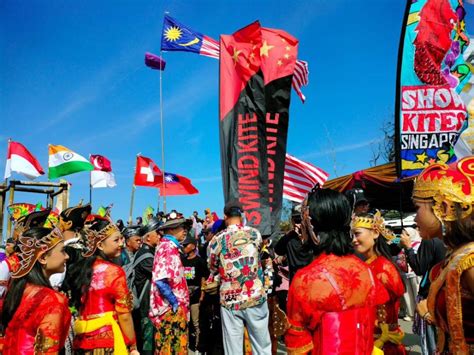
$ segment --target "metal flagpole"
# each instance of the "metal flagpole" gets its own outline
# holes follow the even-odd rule
[[[134,199],[134,195],[136,187],[133,179],[132,188],[131,197],[130,210],[129,214],[128,225],[132,225],[133,221],[133,211]],[[136,166],[135,164],[134,176],[135,176]],[[135,179],[135,178],[136,177],[132,178]]]
[[[89,193],[89,204],[92,205],[92,171],[90,171],[90,176]],[[89,153],[89,162],[91,157],[91,156]],[[94,164],[94,168],[95,170],[95,166]]]
[[[162,164],[163,172],[162,170],[163,186],[163,210],[165,214],[167,213],[166,202],[166,192],[165,173],[166,169],[165,168],[165,163],[164,142],[164,137],[163,116],[163,108],[162,87],[162,71],[164,70],[160,70],[160,75],[159,73],[160,79],[160,113],[161,133],[162,155]],[[162,50],[160,50],[160,58],[162,58]]]

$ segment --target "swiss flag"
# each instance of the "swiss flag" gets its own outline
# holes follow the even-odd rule
[[[25,176],[30,179],[34,179],[45,173],[38,161],[21,143],[10,141],[8,145],[7,159],[5,173],[4,177],[6,179],[10,177],[12,171],[23,174]]]
[[[163,184],[163,178],[161,170],[157,166],[152,159],[142,156],[137,156],[136,168],[134,180],[134,184],[137,186],[158,187]]]

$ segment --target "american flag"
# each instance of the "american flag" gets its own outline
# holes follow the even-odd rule
[[[302,101],[304,103],[306,99],[305,95],[302,92],[301,88],[308,85],[309,81],[309,73],[308,62],[299,59],[296,61],[294,73],[292,80],[292,86],[295,91]],[[199,53],[201,55],[217,59],[219,59],[220,48],[219,43],[215,40],[207,36],[203,36],[203,43]]]
[[[328,178],[329,174],[313,165],[298,159],[286,153],[284,176],[283,193],[283,198],[300,203],[305,199],[308,192],[318,183],[322,186]]]

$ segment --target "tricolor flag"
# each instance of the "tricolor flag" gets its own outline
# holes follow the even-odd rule
[[[48,177],[52,179],[71,174],[83,171],[90,171],[94,170],[94,167],[87,159],[80,155],[63,146],[59,145],[49,145],[49,168]]]
[[[325,183],[329,176],[325,171],[311,164],[298,159],[286,153],[284,176],[283,197],[289,200],[301,203],[306,197],[306,196],[316,184],[320,184],[321,186]]]
[[[38,161],[22,144],[17,142],[9,141],[8,146],[7,159],[4,178],[7,179],[11,176],[12,171],[23,174],[25,176],[30,179],[34,179],[45,173]]]
[[[111,188],[116,186],[116,183],[114,175],[112,172],[111,161],[105,157],[101,155],[90,155],[90,163],[94,166],[94,170],[91,171],[90,182],[92,188],[104,188],[109,187]]]

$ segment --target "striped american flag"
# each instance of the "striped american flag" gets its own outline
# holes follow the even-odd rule
[[[218,42],[215,40],[209,37],[204,35],[203,37],[203,41],[202,45],[200,49],[200,55],[207,56],[213,58],[219,59],[220,46]]]
[[[296,61],[294,73],[292,80],[292,86],[295,91],[300,98],[303,103],[305,102],[306,98],[301,89],[303,86],[307,86],[309,82],[309,73],[308,62],[299,59]],[[203,43],[199,54],[205,56],[217,59],[219,59],[220,46],[217,41],[207,36],[203,36]]]
[[[284,176],[283,193],[283,198],[300,203],[304,200],[313,187],[318,183],[322,186],[328,178],[329,174],[313,165],[298,159],[286,153]]]

